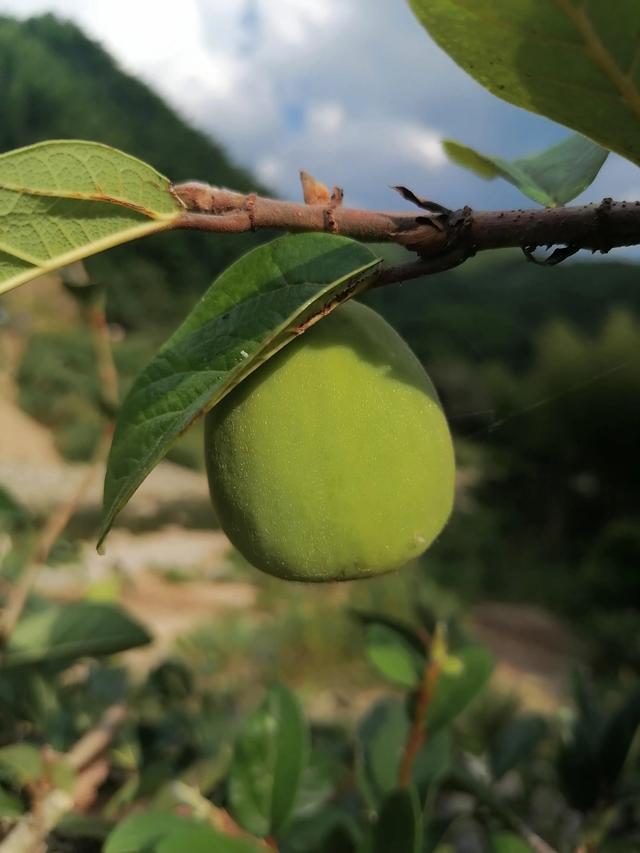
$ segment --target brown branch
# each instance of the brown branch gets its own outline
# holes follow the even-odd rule
[[[174,186],[173,191],[185,207],[185,211],[172,227],[224,233],[235,233],[264,229],[294,232],[332,232],[367,242],[394,242],[418,253],[424,266],[409,264],[383,271],[377,283],[384,284],[443,270],[460,263],[477,252],[497,248],[518,247],[529,251],[538,246],[564,245],[573,249],[608,252],[611,248],[640,244],[640,202],[616,202],[608,198],[597,204],[567,207],[493,211],[474,211],[469,208],[449,212],[443,218],[440,205],[437,217],[424,210],[415,213],[369,211],[328,204],[297,203],[244,194],[193,182]]]
[[[398,783],[400,787],[407,787],[411,784],[413,768],[415,760],[426,739],[426,719],[429,705],[434,694],[438,676],[440,672],[440,665],[430,657],[429,652],[430,643],[429,638],[425,637],[425,645],[427,649],[427,657],[421,681],[416,698],[415,708],[413,718],[401,760],[398,776]]]

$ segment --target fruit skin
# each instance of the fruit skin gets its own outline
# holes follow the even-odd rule
[[[207,416],[205,426],[205,457],[212,501],[222,527],[235,546],[253,566],[281,578],[304,581],[329,581],[359,578],[392,571],[425,551],[442,529],[451,513],[454,491],[455,465],[450,433],[436,393],[424,369],[404,341],[382,317],[364,305],[349,300],[271,358],[233,390]]]

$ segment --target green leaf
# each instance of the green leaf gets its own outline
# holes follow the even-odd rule
[[[0,294],[36,277],[117,245],[169,227],[179,216],[183,207],[171,193],[169,181],[145,163],[111,147],[93,142],[65,140],[40,143],[0,155]]]
[[[259,853],[264,850],[258,844],[246,839],[236,838],[221,834],[209,826],[193,826],[171,834],[158,843],[155,849],[156,853]]]
[[[536,154],[510,161],[497,156],[484,155],[467,146],[453,140],[444,140],[443,145],[446,153],[452,161],[487,179],[501,177],[515,186],[526,196],[548,207],[559,206],[573,199],[587,188],[594,180],[608,155],[607,151],[579,134],[573,134],[556,145]]]
[[[12,818],[18,817],[24,813],[25,808],[20,797],[0,787],[0,820],[4,820]]]
[[[434,693],[428,708],[426,721],[427,731],[432,732],[439,728],[450,724],[472,701],[485,686],[490,678],[494,663],[493,658],[487,650],[479,646],[470,646],[461,650],[456,656],[462,664],[460,671],[442,672],[438,676]]]
[[[523,839],[511,832],[494,832],[489,839],[489,849],[490,853],[531,853],[531,847]]]
[[[72,813],[65,814],[56,826],[56,836],[64,838],[67,843],[71,840],[75,841],[80,848],[80,842],[90,840],[103,843],[113,828],[113,823],[95,815]]]
[[[295,696],[283,685],[273,685],[262,703],[246,720],[237,740],[228,780],[228,792],[231,809],[237,821],[249,832],[260,837],[277,833],[286,825],[293,807],[308,753],[308,733],[302,710]]]
[[[45,767],[41,752],[37,747],[31,744],[11,744],[0,749],[0,774],[20,787],[30,782],[44,778],[45,774]]]
[[[444,817],[432,818],[424,824],[422,853],[435,853],[438,851],[444,852],[450,849],[442,843],[455,818],[455,815]]]
[[[374,832],[374,840],[373,853],[389,853],[389,851],[402,851],[402,853],[420,853],[422,840],[422,821],[417,794],[413,788],[395,790],[386,797],[382,804]]]
[[[103,853],[140,853],[155,849],[155,845],[164,837],[184,831],[192,830],[196,825],[193,820],[166,812],[147,811],[147,812],[132,815],[120,823],[109,835],[104,846]]]
[[[616,0],[615,9],[600,0],[475,0],[409,0],[412,9],[436,42],[465,70],[494,94],[516,105],[551,118],[587,136],[606,148],[617,152],[640,164],[640,37],[637,0]]]
[[[606,722],[602,736],[599,752],[602,781],[613,789],[623,769],[630,750],[640,726],[640,690],[636,689],[627,696],[619,709],[610,715]]]
[[[399,769],[410,726],[405,704],[394,698],[380,700],[360,722],[357,734],[357,762],[358,779],[361,790],[370,807],[374,810],[384,797],[397,786]]]
[[[90,602],[72,602],[62,605],[48,604],[24,615],[14,629],[0,661],[0,668],[22,665],[71,659],[79,657],[108,655],[146,644],[152,639],[145,629],[117,606]]]
[[[517,717],[509,722],[498,731],[490,747],[490,762],[494,778],[498,779],[522,760],[528,759],[547,732],[548,728],[546,721],[538,715],[529,714]]]
[[[5,528],[11,529],[18,525],[23,525],[30,521],[30,514],[4,487],[0,485],[0,529]]]
[[[367,247],[345,238],[324,234],[305,234],[283,237],[253,250],[234,263],[218,277],[193,310],[135,382],[121,409],[108,462],[105,484],[103,522],[99,543],[103,541],[115,517],[156,464],[161,460],[175,441],[197,418],[210,409],[251,372],[297,335],[296,327],[368,281],[380,262]]]
[[[420,682],[426,661],[426,655],[422,652],[403,635],[388,625],[377,623],[367,625],[365,636],[365,648],[367,656],[371,662],[381,674],[396,683],[408,688],[416,688]]]
[[[414,764],[413,780],[421,795],[426,794],[429,788],[438,784],[446,775],[451,763],[452,747],[450,730],[446,729],[441,729],[433,733],[426,731],[426,742],[419,751]]]
[[[307,853],[311,851],[315,853],[353,853],[361,840],[361,833],[354,817],[342,808],[332,803],[327,803],[325,807],[310,817],[296,818],[286,834],[286,841],[287,849],[294,853]]]

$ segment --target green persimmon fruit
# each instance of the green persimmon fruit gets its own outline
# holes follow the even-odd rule
[[[276,577],[305,581],[329,581],[359,578],[391,571],[424,552],[445,526],[453,504],[455,465],[450,432],[434,387],[417,358],[393,328],[373,310],[351,300],[315,324],[248,376],[207,415],[205,427],[205,456],[212,501],[222,527],[234,545],[252,565]]]

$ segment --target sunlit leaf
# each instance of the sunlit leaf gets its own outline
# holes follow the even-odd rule
[[[182,207],[171,193],[169,181],[144,162],[108,146],[92,142],[67,140],[41,143],[0,155],[0,294],[29,280],[111,247],[169,227],[180,214]]]
[[[367,247],[345,238],[324,234],[305,234],[282,237],[243,256],[220,275],[181,325],[138,378],[122,406],[107,467],[104,498],[104,516],[100,542],[104,539],[115,517],[145,478],[183,432],[252,371],[295,336],[301,324],[343,295],[363,285],[373,273],[379,261]]]
[[[412,9],[437,43],[464,69],[494,94],[516,105],[541,114],[576,130],[608,149],[615,151],[640,164],[640,35],[637,0],[617,0],[613,5],[597,0],[442,0],[409,0]]]
[[[518,188],[526,196],[548,207],[553,207],[564,204],[583,192],[594,180],[608,155],[608,151],[577,133],[568,137],[558,144],[536,154],[510,161],[497,156],[482,154],[467,146],[453,140],[444,140],[443,145],[446,153],[452,161],[487,179],[502,177]]]

